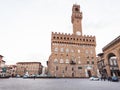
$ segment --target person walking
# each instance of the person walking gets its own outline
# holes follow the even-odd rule
[[[35,77],[34,75],[34,79],[35,81]]]
[[[104,82],[106,79],[105,75],[103,78]]]
[[[112,79],[109,75],[108,80],[108,81],[112,81],[110,80]]]

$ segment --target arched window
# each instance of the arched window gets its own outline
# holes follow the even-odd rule
[[[79,8],[75,8],[75,11],[79,11]]]
[[[58,60],[56,59],[54,59],[54,63],[58,63]]]
[[[93,51],[91,49],[90,53],[93,54]]]
[[[63,59],[60,59],[60,63],[64,63]]]
[[[64,52],[64,48],[61,48],[60,51],[63,52]]]
[[[80,53],[80,50],[78,50],[78,53]]]
[[[66,53],[70,52],[69,51],[68,47],[66,50]]]
[[[66,59],[66,63],[69,63],[69,61],[70,60]]]
[[[86,50],[85,53],[88,54],[88,50]]]
[[[54,50],[56,53],[58,50],[57,46]]]
[[[78,61],[78,64],[81,64],[81,61]]]
[[[64,40],[66,40],[66,37],[64,37]]]
[[[56,38],[59,39],[59,37]]]

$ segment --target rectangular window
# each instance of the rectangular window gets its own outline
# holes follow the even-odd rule
[[[74,71],[74,68],[72,66],[72,71]]]
[[[78,69],[82,69],[82,67],[78,67]]]
[[[94,61],[92,61],[92,64],[94,64]]]

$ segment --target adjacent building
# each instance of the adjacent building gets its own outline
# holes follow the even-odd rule
[[[4,62],[3,57],[4,56],[0,55],[0,77],[2,77],[6,76],[6,72],[5,61]]]
[[[103,47],[102,51],[103,49],[103,56],[102,56],[104,61],[105,69],[104,68],[105,72],[106,70],[107,76],[115,76],[113,75],[120,77],[120,36],[118,36],[118,37],[114,39],[114,40],[109,43],[104,47]]]
[[[52,32],[51,37],[51,54],[47,63],[48,67],[48,74],[54,77],[89,77],[95,75],[97,75],[97,67],[96,52],[95,47],[96,49],[96,40],[95,36],[87,35],[83,35],[82,30],[82,21],[83,15],[80,9],[80,5],[78,5],[74,4],[72,8],[72,13],[71,20],[73,28],[73,33],[71,34],[62,33],[58,32]]]
[[[7,70],[6,73],[11,77],[16,77],[16,67],[18,66],[14,65],[6,65]]]
[[[5,65],[5,60],[4,62],[3,57],[4,56],[0,55],[0,67],[4,67]]]
[[[99,53],[97,58],[97,62],[99,74],[100,77],[107,77],[107,72],[105,68],[104,57],[104,53]]]
[[[26,74],[27,73],[30,75],[40,75],[42,72],[42,67],[43,67],[40,62],[19,62],[15,65],[17,65],[16,74],[22,76]]]

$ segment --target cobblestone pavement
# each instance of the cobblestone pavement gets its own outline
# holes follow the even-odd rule
[[[120,82],[116,82],[102,81],[91,81],[88,79],[34,79],[36,80],[32,79],[28,79],[16,78],[11,78],[7,79],[0,79],[0,90],[120,90]]]

